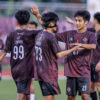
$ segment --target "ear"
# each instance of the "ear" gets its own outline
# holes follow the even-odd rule
[[[55,23],[51,22],[50,21],[49,26],[54,26],[54,24]]]
[[[87,19],[85,22],[85,25],[89,24],[88,23]]]

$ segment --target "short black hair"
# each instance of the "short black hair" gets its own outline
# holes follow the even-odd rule
[[[37,28],[38,24],[34,21],[32,21],[28,24],[35,25]]]
[[[30,13],[26,10],[18,10],[15,15],[16,20],[17,20],[20,25],[24,25],[28,24],[30,17]]]
[[[52,12],[48,12],[43,14],[41,20],[42,18],[44,28],[45,27],[49,27],[47,26],[51,23],[49,22],[54,22],[56,24],[59,19],[58,15],[56,13]]]
[[[100,12],[98,12],[94,14],[94,19],[96,19],[100,25]]]
[[[74,16],[75,17],[79,16],[83,17],[83,19],[89,22],[90,20],[90,13],[86,10],[80,10],[76,12]]]

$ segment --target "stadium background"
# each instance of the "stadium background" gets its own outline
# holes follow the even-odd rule
[[[68,30],[75,29],[75,27],[69,24],[65,21],[65,17],[67,16],[73,19],[73,16],[76,11],[82,9],[88,9],[91,13],[92,16],[96,11],[100,11],[100,1],[98,0],[0,0],[0,38],[5,42],[7,35],[8,34],[16,28],[16,22],[14,16],[15,12],[19,9],[28,9],[30,12],[30,7],[31,9],[32,5],[38,5],[41,13],[50,11],[54,11],[59,15],[60,19],[58,23],[59,27],[59,32],[62,32]],[[17,96],[16,92],[16,88],[11,76],[10,69],[9,60],[10,54],[8,54],[2,63],[2,81],[0,83],[0,100],[16,100]],[[58,60],[59,66],[59,83],[61,88],[62,94],[59,96],[57,96],[57,100],[62,100],[60,99],[66,100],[66,93],[65,95],[66,87],[66,79],[63,75],[63,59],[59,59],[61,60]],[[41,93],[40,88],[37,82],[35,82],[36,96],[36,100],[43,100],[43,98]],[[33,20],[37,22],[36,18],[31,14],[31,21]],[[80,100],[81,99],[78,95],[76,100]],[[92,27],[90,22],[88,26],[88,27]],[[39,25],[38,29],[40,29],[42,27]],[[92,21],[92,18],[91,19]]]

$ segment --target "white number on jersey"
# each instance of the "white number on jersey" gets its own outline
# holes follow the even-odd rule
[[[36,58],[37,62],[38,60],[41,61],[42,61],[42,49],[39,47],[35,46],[36,56],[35,54]]]
[[[14,46],[13,52],[14,54],[13,59],[15,60],[19,58],[19,59],[23,59],[24,57],[24,48],[21,44],[18,48],[18,46]]]

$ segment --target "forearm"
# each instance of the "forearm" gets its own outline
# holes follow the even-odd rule
[[[73,49],[68,49],[70,50],[63,51],[59,53],[57,53],[57,57],[60,58],[64,57],[65,56],[66,56],[76,50],[74,49],[76,48],[71,48]]]
[[[96,49],[96,45],[94,44],[81,44],[81,48],[82,47],[86,49],[91,49],[89,50],[93,49]]]
[[[2,61],[5,57],[7,53],[5,52],[7,51],[3,51],[0,55],[0,61]]]
[[[37,15],[36,16],[36,17],[39,23],[42,25],[41,15],[39,14]]]

